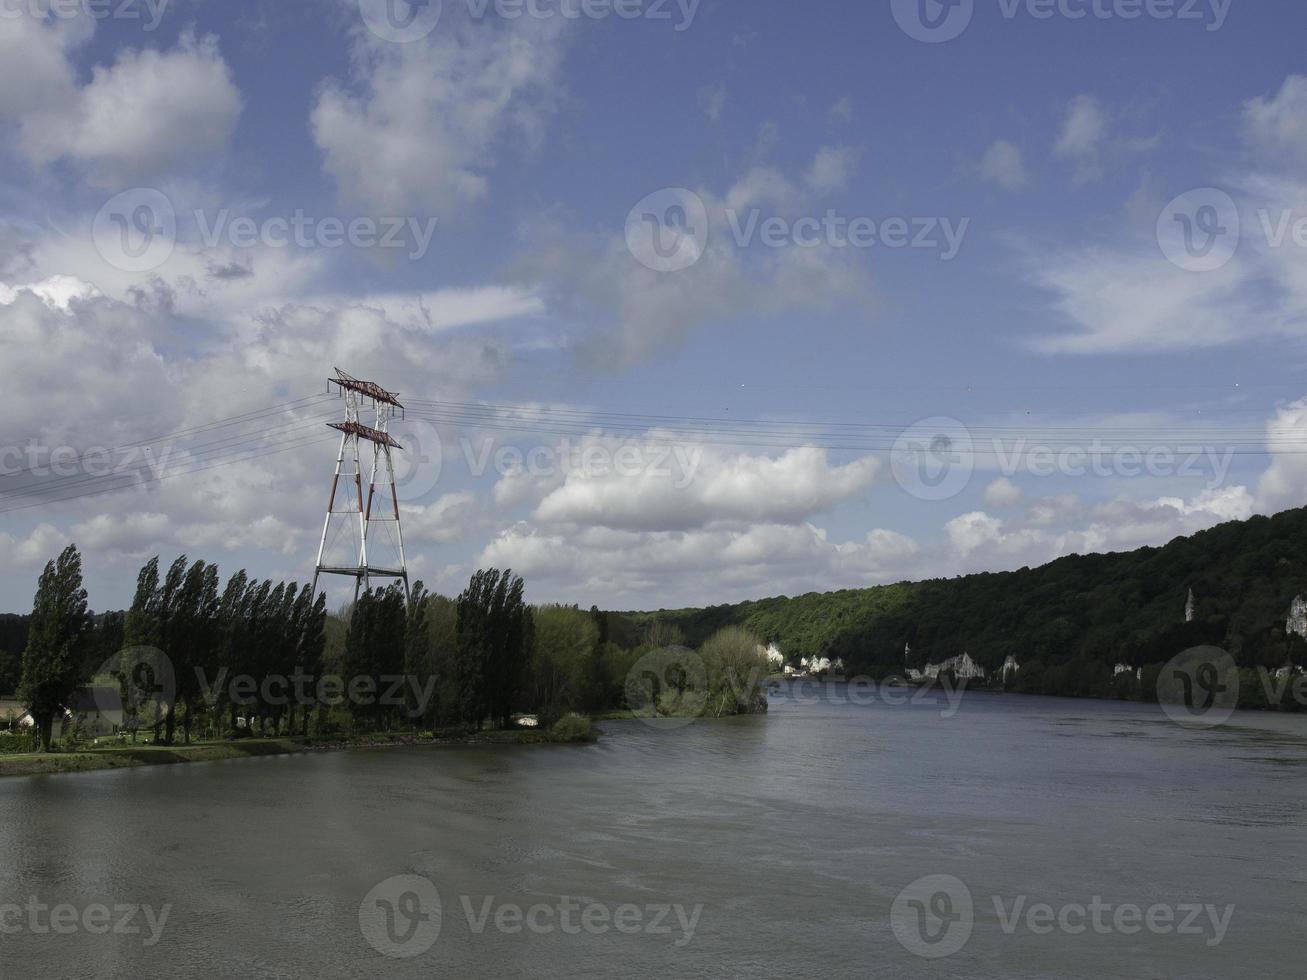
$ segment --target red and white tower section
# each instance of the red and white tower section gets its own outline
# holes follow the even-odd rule
[[[388,433],[389,423],[397,416],[403,418],[404,408],[396,395],[371,382],[358,380],[336,368],[336,377],[328,380],[329,390],[337,391],[344,400],[345,420],[327,424],[342,433],[315,571],[313,590],[316,595],[322,574],[352,577],[355,581],[355,600],[363,589],[372,588],[374,579],[401,580],[407,599],[409,586],[392,453],[403,449]],[[373,412],[372,425],[363,424],[363,412]],[[368,467],[369,476],[364,483],[364,466]]]

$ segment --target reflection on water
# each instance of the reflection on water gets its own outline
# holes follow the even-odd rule
[[[148,934],[32,931],[26,911],[5,918],[12,932],[0,937],[4,975],[85,976],[759,976],[1300,977],[1307,966],[1307,718],[1237,714],[1229,727],[1191,731],[1167,721],[1155,707],[1000,696],[970,695],[954,715],[945,703],[849,703],[780,691],[767,716],[654,731],[637,722],[610,723],[597,746],[532,748],[416,748],[258,759],[0,782],[0,902],[171,908],[158,944],[146,945]],[[1034,904],[1235,905],[1227,932],[1213,947],[1209,935],[1005,929],[1001,910]],[[890,906],[909,883],[928,875],[956,877],[974,898],[973,929],[960,950],[929,961],[908,951],[891,929]],[[397,875],[425,876],[440,891],[439,934],[422,956],[387,958],[369,943],[360,927],[360,903]],[[559,927],[561,906],[571,902],[611,917],[620,906],[639,910],[623,930]],[[672,911],[670,932],[652,928],[652,910],[700,908],[691,939]],[[511,910],[543,907],[554,917],[514,930]],[[402,939],[407,891],[381,906]]]

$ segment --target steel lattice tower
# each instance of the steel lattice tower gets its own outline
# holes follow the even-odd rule
[[[409,581],[404,551],[392,451],[403,449],[388,433],[388,425],[397,412],[402,419],[404,410],[396,395],[375,384],[354,378],[336,368],[337,377],[328,380],[329,390],[338,390],[345,403],[345,422],[327,423],[342,434],[315,571],[313,593],[317,595],[319,578],[324,574],[348,576],[355,579],[355,602],[363,588],[370,588],[372,578],[399,579],[403,584],[406,600],[409,596]],[[325,559],[333,517],[356,522],[358,547],[356,566],[326,565]],[[393,523],[398,547],[398,567],[379,567],[371,563],[368,550],[370,528],[375,523]],[[371,445],[370,473],[365,502],[362,466],[366,455],[360,448],[361,442]],[[374,500],[379,484],[384,494],[388,488],[391,507],[374,512]],[[373,426],[362,424],[360,416],[365,407],[376,412]],[[353,485],[340,494],[342,474]]]

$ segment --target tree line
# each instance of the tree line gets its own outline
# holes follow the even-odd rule
[[[765,710],[765,666],[756,637],[742,630],[726,631],[694,652],[685,648],[680,630],[658,623],[637,630],[621,616],[572,606],[530,606],[524,599],[524,581],[509,570],[479,570],[455,600],[431,593],[418,581],[407,599],[400,585],[362,591],[357,601],[333,613],[311,586],[254,579],[241,569],[223,583],[217,565],[180,556],[163,571],[156,556],[140,568],[130,609],[94,617],[88,609],[80,552],[71,544],[41,573],[31,615],[24,622],[19,697],[31,712],[40,748],[51,748],[53,722],[72,708],[83,689],[116,690],[130,737],[147,730],[161,744],[201,737],[277,736],[510,727],[518,715],[533,715],[540,726],[553,726],[570,714],[590,715],[632,708],[630,677],[646,677],[650,655],[671,649],[674,671],[654,670],[652,703],[638,707],[669,713],[684,707],[680,695],[693,694],[700,710],[726,714]]]

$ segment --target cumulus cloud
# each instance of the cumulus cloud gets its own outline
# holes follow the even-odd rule
[[[789,525],[760,524],[744,528],[720,528],[689,531],[637,532],[594,527],[570,532],[552,531],[524,523],[506,529],[479,554],[479,564],[514,568],[550,594],[573,601],[592,601],[598,595],[609,605],[642,609],[657,599],[658,604],[701,604],[709,587],[714,601],[809,591],[819,583],[850,582],[865,584],[891,580],[918,548],[910,538],[892,531],[876,530],[860,540],[832,544],[824,531],[809,524]]]
[[[41,568],[61,551],[69,542],[67,535],[51,525],[43,522],[26,534],[22,536],[0,531],[0,551],[7,555],[16,566],[25,570]]]
[[[857,153],[853,148],[846,146],[824,146],[818,152],[814,161],[805,176],[805,182],[813,191],[821,193],[842,190],[847,186],[857,160]]]
[[[243,104],[229,68],[218,51],[217,38],[185,34],[172,51],[122,51],[113,65],[95,67],[90,82],[59,102],[23,113],[20,119],[20,145],[29,162],[42,166],[62,158],[80,165],[96,183],[129,183],[178,171],[225,148],[241,112]]]
[[[25,16],[16,8],[7,8],[0,20],[0,118],[17,118],[73,100],[76,89],[75,70],[70,60],[71,54],[94,33],[94,21],[91,17],[53,18],[47,22],[32,16]]]
[[[1290,163],[1299,166],[1307,162],[1307,77],[1290,74],[1276,94],[1252,99],[1245,103],[1243,114],[1246,137],[1253,148],[1260,152],[1265,162],[1279,169]]]
[[[420,209],[444,216],[482,198],[487,192],[496,152],[509,140],[529,145],[539,139],[556,99],[564,41],[563,18],[522,18],[502,23],[455,23],[450,15],[428,39],[404,44],[385,42],[359,27],[354,38],[353,73],[348,82],[329,80],[322,86],[311,114],[312,133],[323,155],[324,169],[336,182],[342,199],[378,214],[405,214]]]
[[[1257,506],[1262,513],[1270,513],[1307,504],[1307,456],[1302,455],[1302,447],[1307,444],[1307,399],[1302,399],[1280,407],[1268,425],[1267,444],[1272,454],[1270,465],[1262,476],[1257,490]]]
[[[550,491],[535,510],[534,519],[541,524],[571,524],[631,530],[684,530],[724,522],[796,524],[867,491],[881,464],[871,456],[842,466],[831,466],[826,450],[808,448],[792,449],[774,458],[743,453],[724,453],[670,440],[662,443],[656,431],[643,443],[591,439],[576,449],[581,464],[567,474],[562,485]]]
[[[1022,493],[1019,487],[1010,479],[1006,477],[1001,477],[996,479],[987,486],[983,495],[983,500],[987,507],[1002,508],[1013,506],[1022,499]]]

